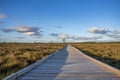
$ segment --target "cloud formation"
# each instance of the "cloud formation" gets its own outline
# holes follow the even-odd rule
[[[61,34],[57,36],[62,39],[67,39],[68,37],[68,35],[66,34]]]
[[[49,35],[56,37],[58,37],[58,35],[62,34],[60,33],[52,33]]]
[[[14,28],[10,27],[10,28],[3,29],[2,31],[6,33],[14,31]]]
[[[22,26],[15,26],[17,27],[12,27],[4,29],[3,28],[3,32],[7,33],[10,32],[16,32],[23,33],[24,35],[33,36],[31,35],[36,36],[41,36],[42,35],[42,31],[39,30],[41,29],[36,27]]]
[[[5,14],[1,13],[0,14],[0,19],[3,19],[7,17]]]
[[[99,28],[93,27],[89,29],[88,28],[88,32],[96,34],[105,34],[103,35],[113,39],[120,40],[120,30],[116,30],[112,31],[109,30],[104,28]],[[109,34],[109,32],[110,32],[110,33]]]
[[[56,37],[63,39],[67,39],[68,37],[68,35],[67,34],[59,33],[52,33],[49,35]]]
[[[105,36],[111,37],[109,38],[120,39],[120,34],[108,34]]]
[[[111,31],[107,30],[109,29],[101,28],[93,27],[87,30],[89,33],[100,34],[105,34]]]
[[[13,37],[16,38],[21,39],[25,39],[25,37]]]
[[[120,30],[116,30],[110,34],[106,34],[106,36],[107,36],[114,39],[120,40]]]
[[[114,33],[119,34],[120,34],[120,30],[115,30]]]
[[[102,38],[102,36],[96,36],[86,37],[74,36],[69,36],[69,39],[78,40],[97,40]]]
[[[51,33],[50,35],[58,38],[65,39],[78,40],[84,40],[88,41],[101,39],[103,37],[101,36],[97,36],[85,37],[76,36],[72,36],[67,34],[59,33]]]

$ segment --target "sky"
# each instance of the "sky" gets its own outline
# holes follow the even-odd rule
[[[86,42],[93,41],[97,42],[106,41],[120,41],[120,0],[0,0],[0,42],[61,42],[66,39],[66,42]]]

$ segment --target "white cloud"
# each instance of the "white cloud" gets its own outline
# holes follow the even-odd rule
[[[105,34],[111,31],[107,30],[109,29],[101,28],[93,27],[87,30],[87,31],[91,33],[98,34]]]
[[[109,38],[118,39],[116,40],[120,39],[120,30],[115,30],[114,32],[110,34],[106,34],[106,36],[111,37]]]
[[[61,34],[57,36],[60,37],[58,38],[64,39],[68,38],[68,35],[66,34]]]
[[[105,36],[111,37],[109,38],[120,39],[120,34],[108,34]]]
[[[56,37],[58,37],[58,35],[62,34],[60,33],[52,33],[49,35]]]
[[[114,33],[119,34],[120,34],[120,30],[115,30]]]
[[[40,31],[40,28],[28,26],[15,26],[17,27],[12,27],[4,29],[3,28],[3,32],[17,32],[25,34],[23,35],[27,35],[32,36],[30,35],[37,36],[41,36],[42,34],[41,35],[42,31]]]
[[[10,27],[10,28],[3,29],[2,31],[5,32],[5,33],[14,31],[14,28]]]
[[[101,36],[96,36],[86,37],[74,36],[69,35],[61,33],[53,33],[49,35],[59,38],[64,39],[79,40],[84,40],[88,41],[101,39],[103,37]]]
[[[24,32],[22,33],[27,32],[36,32],[40,29],[36,27],[24,26],[18,26],[14,28],[17,32]]]
[[[29,35],[34,35],[36,33],[34,32],[26,32],[22,34]]]
[[[69,38],[68,37],[68,35],[67,34],[59,33],[52,33],[49,35],[56,37],[63,39]]]
[[[21,39],[25,39],[25,37],[13,37],[16,38]]]
[[[102,36],[92,36],[88,37],[90,36],[86,37],[74,36],[69,36],[69,39],[78,40],[97,40],[102,38]]]

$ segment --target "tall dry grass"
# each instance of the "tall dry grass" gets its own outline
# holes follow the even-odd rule
[[[8,43],[1,43],[0,46],[0,80],[1,80],[8,75],[10,75],[10,74],[19,70],[25,67],[26,66],[27,66],[36,61],[43,58],[48,55],[63,47],[64,44],[24,44],[20,43],[22,44],[16,43],[12,44]]]
[[[80,43],[82,44],[78,43],[80,44],[71,44],[74,46],[79,49],[86,54],[99,60],[110,65],[119,69],[120,69],[120,43]]]

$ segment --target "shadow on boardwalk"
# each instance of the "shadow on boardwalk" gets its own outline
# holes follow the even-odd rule
[[[22,76],[21,76],[16,80],[120,80],[120,76],[119,78],[116,74],[109,70],[99,65],[93,61],[87,58],[79,51],[73,47],[71,46],[66,46],[60,50],[52,56],[46,61],[43,64],[39,65]]]
[[[54,80],[56,77],[58,75],[63,71],[61,70],[66,63],[66,62],[68,55],[68,50],[67,52],[68,48],[67,50],[68,47],[66,46],[60,50],[55,54],[51,57],[45,62],[37,67],[30,71],[26,74],[18,78],[17,80]]]

